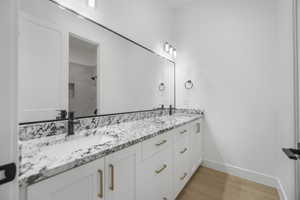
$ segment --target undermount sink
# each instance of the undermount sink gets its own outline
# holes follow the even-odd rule
[[[152,122],[158,124],[165,124],[166,122],[160,118],[153,118]]]
[[[53,146],[48,146],[44,148],[43,147],[42,153],[49,155],[54,155],[59,154],[60,157],[63,157],[69,155],[73,152],[79,151],[83,149],[86,149],[92,147],[96,145],[100,145],[108,143],[116,139],[112,137],[107,135],[100,134],[98,135],[86,137],[83,137],[79,139],[72,140],[59,144],[57,144]]]

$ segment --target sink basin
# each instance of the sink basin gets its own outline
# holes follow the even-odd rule
[[[161,118],[153,118],[151,121],[156,124],[165,124],[166,122]]]
[[[105,135],[99,135],[101,134],[93,136],[85,137],[78,139],[67,141],[63,143],[54,145],[55,146],[48,146],[41,149],[41,153],[47,155],[51,155],[55,157],[59,157],[63,158],[73,154],[82,150],[85,150],[91,148],[96,145],[106,144],[107,143],[111,142],[116,139],[115,138]]]

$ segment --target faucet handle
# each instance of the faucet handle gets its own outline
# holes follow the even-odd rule
[[[169,115],[172,115],[173,110],[172,105],[169,105]]]
[[[56,110],[60,113],[59,114],[56,118],[58,120],[63,119],[61,120],[66,119],[67,115],[67,111],[65,110]]]
[[[73,112],[69,112],[69,120],[74,120],[75,113],[72,111]]]

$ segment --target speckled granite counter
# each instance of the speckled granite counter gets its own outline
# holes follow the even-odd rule
[[[147,118],[139,120],[123,122],[92,129],[79,131],[76,135],[67,138],[65,133],[61,134],[44,137],[41,137],[28,140],[20,141],[20,165],[19,184],[22,188],[63,172],[82,165],[102,157],[153,137],[164,133],[170,130],[196,120],[202,117],[202,115],[196,114],[191,114],[177,113],[171,116],[166,115]]]

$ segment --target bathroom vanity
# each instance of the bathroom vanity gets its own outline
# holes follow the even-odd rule
[[[20,2],[19,29],[19,67],[19,145],[20,159],[19,180],[20,200],[174,200],[202,162],[202,139],[203,135],[202,124],[203,112],[199,110],[176,109],[175,90],[175,62],[171,59],[160,55],[135,41],[100,24],[98,18],[85,14],[77,7],[86,8],[86,4],[76,0],[70,5],[52,0],[28,0]]]
[[[20,142],[21,155],[20,184],[21,192],[20,196],[22,200],[59,200],[63,199],[82,200],[106,199],[111,200],[151,200],[158,199],[165,200],[175,199],[202,162],[203,133],[202,122],[203,114],[190,114],[178,112],[171,116],[166,114],[132,121],[117,122],[94,129],[86,129],[78,132],[73,136],[68,136],[64,133],[51,136],[44,136]],[[33,130],[26,126],[23,130]]]

